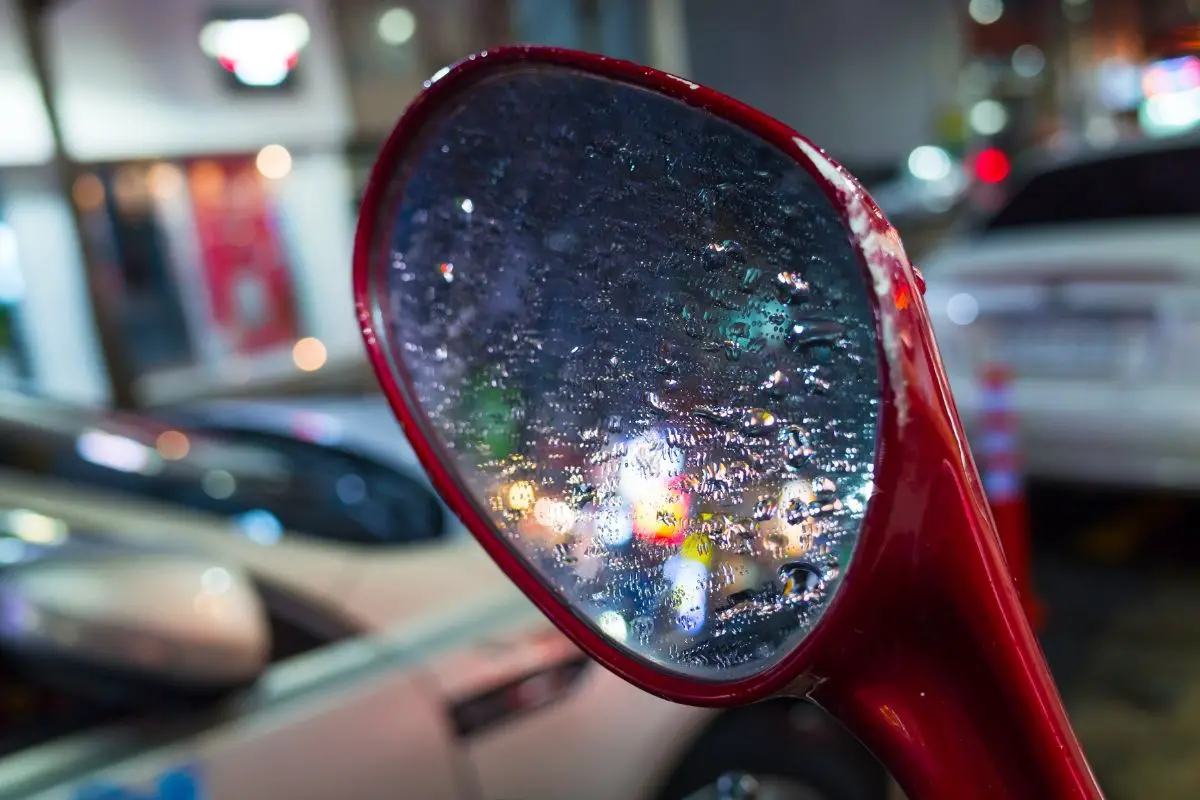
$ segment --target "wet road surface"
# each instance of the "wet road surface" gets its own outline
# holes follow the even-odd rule
[[[1035,548],[1037,586],[1050,611],[1042,636],[1043,645],[1090,761],[1110,800],[1193,800],[1200,797],[1200,534],[1200,498],[1124,492],[1117,489],[1088,491],[1036,485],[1030,492]]]

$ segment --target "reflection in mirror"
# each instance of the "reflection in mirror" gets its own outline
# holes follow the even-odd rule
[[[727,679],[767,670],[813,627],[848,567],[871,487],[880,392],[876,327],[860,262],[833,204],[795,158],[717,117],[660,94],[567,69],[513,67],[471,87],[427,126],[395,181],[373,278],[385,350],[463,481],[469,498],[512,548],[591,625],[636,654],[686,677]]]

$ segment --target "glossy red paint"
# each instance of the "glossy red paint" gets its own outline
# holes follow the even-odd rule
[[[354,285],[358,316],[371,363],[394,410],[439,491],[501,568],[564,633],[604,666],[646,690],[677,702],[716,706],[750,702],[775,695],[809,693],[849,725],[884,762],[912,798],[992,798],[1014,800],[1100,797],[1004,564],[993,525],[936,350],[918,278],[903,254],[878,247],[879,241],[899,242],[883,215],[853,179],[785,125],[737,101],[683,79],[623,61],[560,49],[510,46],[473,56],[439,75],[411,105],[382,150],[365,195],[355,244]],[[769,671],[734,682],[707,682],[675,677],[614,647],[560,602],[477,513],[433,436],[428,436],[422,410],[409,406],[407,379],[377,335],[377,300],[371,276],[387,266],[389,221],[404,185],[400,167],[430,116],[478,80],[505,68],[538,65],[573,68],[657,91],[727,119],[788,152],[815,177],[855,230],[867,280],[890,291],[877,292],[877,316],[888,364],[874,494],[847,579],[822,620],[796,650]],[[897,290],[907,299],[897,307]]]

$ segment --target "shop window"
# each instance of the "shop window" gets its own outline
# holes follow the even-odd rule
[[[25,287],[18,244],[14,230],[3,221],[3,199],[0,195],[0,388],[23,388],[30,377],[30,367],[27,350],[22,340],[20,325],[21,302],[24,295]]]

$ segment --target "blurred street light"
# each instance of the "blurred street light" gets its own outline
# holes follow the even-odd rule
[[[292,158],[288,150],[281,145],[274,144],[263,147],[256,156],[256,167],[263,176],[272,180],[278,180],[287,176],[292,168]]]
[[[406,7],[394,7],[382,13],[376,23],[376,31],[380,39],[386,44],[393,46],[400,46],[412,39],[416,31],[417,23],[415,15]]]
[[[1012,56],[1012,69],[1018,76],[1026,78],[1033,78],[1041,73],[1045,65],[1045,57],[1041,49],[1031,44],[1026,44],[1016,48]]]
[[[907,162],[909,170],[913,176],[921,180],[930,181],[941,181],[950,175],[952,168],[952,161],[948,152],[940,147],[926,145],[915,148],[911,153]]]
[[[1003,104],[996,100],[989,99],[976,102],[969,111],[969,123],[976,132],[984,136],[992,136],[1001,132],[1006,126],[1008,122],[1008,114]]]
[[[320,369],[325,365],[327,358],[327,350],[324,344],[318,339],[314,337],[306,337],[296,342],[293,348],[293,361],[297,368],[305,372],[314,372]]]
[[[1002,0],[970,0],[968,7],[968,13],[973,20],[981,25],[990,25],[996,23],[1003,15],[1004,9]]]

